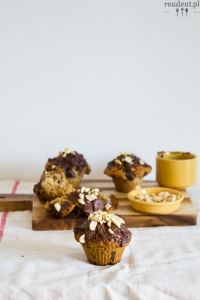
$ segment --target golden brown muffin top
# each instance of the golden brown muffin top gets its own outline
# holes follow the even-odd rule
[[[135,155],[131,152],[123,151],[121,151],[117,157],[109,163],[104,171],[105,174],[109,176],[118,178],[124,180],[133,180],[136,176],[139,177],[143,177],[150,173],[152,169],[152,167],[150,166],[141,159]]]
[[[36,184],[34,186],[33,190],[36,195],[41,202],[51,201],[52,200],[58,197],[60,197],[64,195],[67,195],[72,192],[75,191],[74,187],[70,184],[69,183],[64,173],[56,172],[50,172],[44,171],[40,178],[40,181]]]

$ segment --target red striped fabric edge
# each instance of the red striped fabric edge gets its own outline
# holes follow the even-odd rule
[[[0,221],[0,243],[3,237],[4,232],[6,224],[6,220],[8,215],[8,212],[3,212],[3,214]],[[11,193],[14,194],[15,194],[19,184],[19,181],[16,181],[13,186],[12,189]]]
[[[16,181],[12,189],[11,194],[15,194],[17,189],[20,182],[18,181]]]

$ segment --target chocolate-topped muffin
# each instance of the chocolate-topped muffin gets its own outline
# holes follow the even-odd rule
[[[117,191],[127,193],[133,189],[137,186],[141,186],[143,181],[144,176],[145,176],[151,172],[152,168],[146,163],[141,159],[135,155],[131,152],[123,151],[121,151],[117,157],[109,163],[104,171],[105,174],[111,177],[112,177],[114,183]]]
[[[57,157],[53,158],[49,158],[48,161],[45,166],[45,170],[47,171],[51,171],[64,172],[68,181],[75,187],[79,187],[80,183],[81,180],[84,174],[89,174],[91,170],[90,166],[88,164],[83,155],[69,148],[65,148],[64,152],[59,152]]]
[[[100,193],[98,188],[93,188],[83,187],[80,189],[78,189],[68,195],[68,200],[72,201],[76,206],[79,210],[79,213],[89,216],[88,215],[93,212],[99,210],[105,211],[110,213],[110,212],[116,208],[118,203],[116,198],[111,196],[110,198]]]
[[[71,192],[75,191],[75,188],[70,184],[69,183],[64,173],[56,172],[55,171],[51,172],[44,171],[40,178],[40,181],[36,184],[34,186],[33,190],[39,200],[42,202],[50,201],[55,199],[55,198],[70,194]]]
[[[124,220],[118,216],[99,210],[89,215],[87,220],[81,225],[74,228],[74,234],[76,241],[81,243],[86,255],[89,262],[93,264],[100,265],[115,264],[121,260],[122,255],[125,248],[130,242],[132,237],[132,233],[126,228]]]

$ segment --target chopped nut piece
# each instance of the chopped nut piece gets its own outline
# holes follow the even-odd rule
[[[126,155],[130,155],[130,156],[134,154],[132,152],[128,152],[127,150]]]
[[[146,202],[153,202],[150,197],[147,197],[146,200]]]
[[[107,214],[107,215],[111,220],[114,216],[115,218],[115,214]]]
[[[102,216],[103,220],[107,222],[109,219],[107,216],[107,214],[105,214]]]
[[[88,215],[88,220],[91,220],[94,215],[93,213],[90,213],[89,217]]]
[[[55,209],[59,212],[61,208],[61,205],[59,203],[55,203],[54,205]]]
[[[133,156],[131,155],[135,156],[134,155],[132,152],[128,151],[121,151],[118,156],[124,155],[127,156]]]
[[[99,221],[101,225],[104,223],[106,223],[106,221],[102,220]]]
[[[109,233],[114,234],[114,233],[110,227],[109,230],[108,228]]]
[[[145,164],[143,160],[140,159],[139,161],[140,165],[144,165]]]
[[[68,154],[72,152],[73,150],[70,148],[65,148],[65,153]]]
[[[99,191],[99,189],[97,188],[93,189],[92,188],[92,192],[98,193]]]
[[[78,202],[83,205],[85,204],[85,201],[82,199],[78,199]]]
[[[108,202],[105,206],[105,209],[108,210],[112,207],[112,204],[111,206]]]
[[[93,221],[100,222],[102,218],[94,216],[90,219]]]
[[[84,194],[80,193],[79,195],[80,199],[82,199],[83,201],[84,197]]]
[[[107,213],[106,217],[106,221],[112,220],[111,219],[108,215]]]
[[[152,202],[151,197],[147,194],[146,193],[145,198],[146,202]]]
[[[122,165],[122,163],[119,159],[115,159],[114,162],[117,164]]]
[[[107,223],[108,227],[112,226],[111,225],[111,221],[112,223],[111,218]]]
[[[124,155],[125,155],[126,151],[121,151],[119,154],[119,156]]]
[[[112,219],[111,217],[112,222],[119,228],[120,228],[122,222],[123,223],[124,222],[121,218],[115,215]]]
[[[90,190],[90,188],[85,188],[85,192],[89,192]]]
[[[124,160],[128,163],[130,163],[131,165],[132,161],[131,157],[127,156],[126,156]]]
[[[100,214],[96,214],[95,217],[96,218],[100,220],[102,220],[102,217],[104,217]]]
[[[58,157],[62,156],[62,151],[59,151],[58,153]]]
[[[110,198],[104,195],[101,197],[105,200],[110,201]]]
[[[98,198],[97,197],[97,196],[93,194],[88,195],[84,196],[88,199],[86,200],[92,201]]]
[[[153,200],[155,201],[153,202],[160,202],[164,199],[160,196],[154,196]]]
[[[56,168],[56,165],[52,165],[52,170]]]
[[[85,243],[85,234],[84,234],[80,236],[79,241],[81,243]]]
[[[93,231],[96,229],[97,223],[96,221],[92,221],[89,226],[90,230]]]
[[[83,193],[85,191],[85,187],[82,187],[81,189],[81,193]]]
[[[168,192],[160,192],[159,195],[160,196],[164,198],[165,199],[171,194]]]

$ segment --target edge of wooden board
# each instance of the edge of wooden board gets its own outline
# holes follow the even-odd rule
[[[191,199],[188,197],[183,200],[182,205],[190,206],[190,212],[182,214],[181,212],[181,208],[173,213],[164,215],[147,214],[133,210],[129,204],[127,199],[119,198],[119,207],[112,212],[113,213],[118,215],[123,218],[128,228],[148,227],[165,226],[182,226],[197,225],[197,213],[192,203]],[[66,217],[62,219],[58,219],[51,215],[46,216],[46,211],[42,205],[36,205],[33,207],[32,224],[32,229],[37,231],[54,230],[72,230],[76,226],[80,225],[88,218],[85,216],[71,214]],[[123,209],[120,213],[120,208],[124,205],[130,207],[130,213],[128,209],[127,214],[123,214]],[[36,219],[35,214],[37,217]]]

